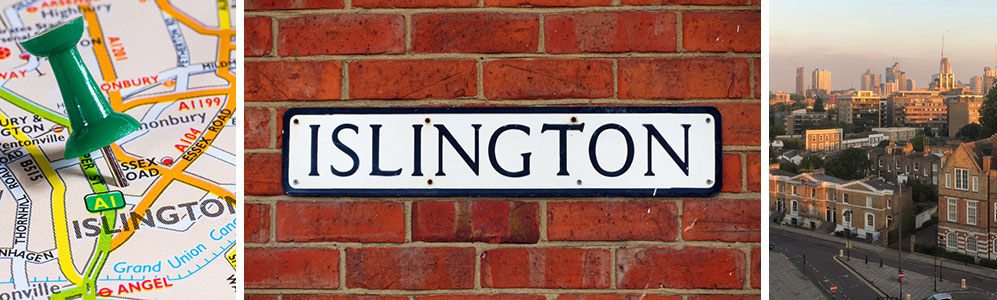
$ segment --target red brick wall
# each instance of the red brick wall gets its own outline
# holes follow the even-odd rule
[[[246,299],[673,299],[759,299],[760,288],[760,10],[758,0],[246,0],[246,8],[246,222]],[[690,105],[718,107],[723,117],[723,192],[709,198],[598,198],[474,197],[431,198],[285,197],[280,186],[280,117],[288,107],[423,106],[427,105],[514,105],[537,106],[594,105]]]

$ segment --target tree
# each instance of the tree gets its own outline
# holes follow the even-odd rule
[[[934,185],[923,183],[919,180],[907,180],[907,185],[911,187],[912,193],[912,198],[914,203],[933,203],[937,204],[938,198],[938,190],[936,185]]]
[[[932,137],[933,135],[933,133],[930,127],[924,127],[923,130],[923,134],[928,137]]]
[[[794,138],[791,138],[783,140],[784,145],[783,148],[789,150],[803,150],[805,147],[805,143],[800,139]]]
[[[913,146],[913,151],[924,151],[924,147],[926,143],[926,139],[928,139],[928,137],[924,136],[917,136],[910,140]]]
[[[805,99],[805,96],[801,94],[790,94],[790,99],[796,101],[801,101]]]
[[[864,178],[869,167],[870,163],[867,150],[859,148],[851,148],[843,151],[837,156],[827,160],[825,163],[826,174],[846,180],[856,180]]]
[[[786,130],[784,127],[776,125],[770,125],[770,131],[769,129],[770,135],[770,139],[774,140],[776,136],[784,135],[786,134]]]
[[[800,172],[808,172],[822,168],[823,168],[824,162],[821,158],[816,155],[810,155],[802,160],[799,166]]]
[[[989,137],[996,133],[997,133],[997,89],[992,88],[985,97],[979,112],[980,116],[979,121],[983,129],[982,133],[985,137]]]
[[[824,103],[823,98],[819,97],[815,97],[815,101],[813,105],[813,111],[816,112],[825,112]]]
[[[957,138],[961,138],[965,140],[976,140],[983,139],[987,137],[984,133],[984,129],[982,125],[975,123],[970,123],[960,128],[956,135]]]
[[[877,144],[877,146],[875,147],[880,148],[885,147],[889,145],[890,141],[888,140],[884,140]]]
[[[787,171],[796,174],[800,173],[799,172],[799,166],[789,161],[784,161],[780,163],[780,170]]]

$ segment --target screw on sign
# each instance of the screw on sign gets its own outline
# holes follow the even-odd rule
[[[833,285],[830,287],[830,291],[833,293],[837,292],[838,288],[837,285]]]
[[[899,272],[898,275],[898,279],[902,280],[904,277],[905,276],[903,272]]]

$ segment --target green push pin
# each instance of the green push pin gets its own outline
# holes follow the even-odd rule
[[[64,158],[69,159],[82,156],[100,149],[111,168],[115,181],[119,187],[127,186],[123,173],[109,145],[140,128],[140,123],[130,116],[113,110],[90,74],[76,47],[83,34],[84,24],[81,16],[45,30],[34,37],[21,43],[25,50],[31,54],[41,57],[48,57],[62,95],[70,122],[71,134],[66,143]]]

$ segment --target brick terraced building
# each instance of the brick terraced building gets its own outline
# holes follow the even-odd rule
[[[992,188],[997,182],[997,166],[994,161],[994,150],[997,145],[997,135],[992,138],[961,144],[946,162],[940,173],[938,212],[939,219],[938,234],[938,245],[952,252],[991,259],[997,257],[997,205]]]
[[[274,1],[246,0],[246,6],[245,239],[246,295],[252,300],[305,299],[594,299],[661,299],[760,299],[760,280],[760,121],[760,0],[704,1],[592,0],[444,0],[388,1],[382,0]],[[284,195],[281,185],[282,115],[292,107],[537,106],[712,106],[722,113],[723,189],[710,197],[295,197]]]

